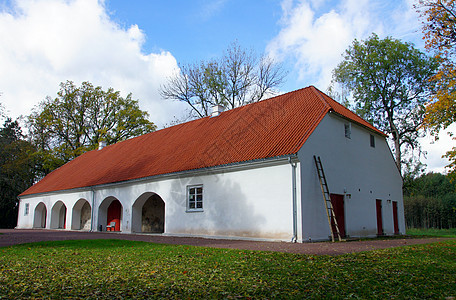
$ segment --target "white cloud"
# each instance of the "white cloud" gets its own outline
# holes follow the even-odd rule
[[[427,170],[435,172],[445,173],[449,170],[444,167],[449,164],[448,159],[441,157],[448,151],[452,150],[452,148],[456,146],[455,140],[447,133],[449,132],[456,133],[456,124],[452,124],[446,129],[440,131],[438,136],[439,138],[437,142],[435,139],[429,135],[419,140],[422,146],[422,150],[427,151],[427,159],[424,161],[427,165]]]
[[[325,90],[331,81],[332,71],[342,59],[342,55],[355,38],[364,39],[374,32],[382,36],[390,35],[401,38],[417,31],[411,27],[417,28],[416,15],[411,4],[395,1],[373,0],[347,0],[339,1],[317,0],[308,1],[304,0],[299,1],[283,0],[282,5],[283,14],[281,21],[281,29],[278,35],[267,45],[267,53],[278,61],[291,61],[295,72],[298,76],[298,82],[305,85],[315,85]]]
[[[142,53],[142,47],[146,37],[136,24],[125,30],[110,19],[102,2],[95,0],[77,0],[73,1],[57,0],[40,1],[36,0],[17,0],[12,9],[0,11],[0,39],[3,45],[0,49],[0,90],[2,94],[0,100],[13,116],[29,113],[32,107],[48,95],[54,97],[59,88],[59,83],[70,79],[79,85],[83,81],[89,81],[106,89],[110,87],[121,91],[123,96],[132,91],[134,99],[139,99],[142,109],[149,111],[152,120],[160,125],[170,121],[174,115],[179,115],[183,107],[178,103],[161,100],[158,91],[159,86],[177,67],[177,62],[170,52],[164,51],[157,53]]]
[[[199,12],[199,17],[203,19],[205,21],[213,17],[219,13],[223,8],[228,0],[216,0],[214,1],[210,1],[204,4],[201,8]]]
[[[361,40],[366,39],[373,31],[381,37],[389,36],[413,43],[424,51],[419,17],[413,6],[415,0],[344,0],[340,1],[328,0],[282,0],[282,17],[280,21],[281,30],[269,43],[266,50],[270,56],[291,66],[293,69],[290,75],[296,77],[296,85],[300,86],[315,85],[324,91],[330,84],[333,69],[341,62],[343,53],[352,43],[355,38]],[[421,140],[423,150],[427,151],[427,159],[423,161],[428,165],[428,171],[442,172],[449,161],[440,157],[453,146],[455,142],[442,133],[439,142],[431,143],[429,137]]]

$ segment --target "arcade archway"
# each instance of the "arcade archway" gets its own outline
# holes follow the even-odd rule
[[[88,201],[84,199],[79,199],[75,204],[73,207],[72,216],[72,222],[71,229],[76,230],[87,230],[87,231],[91,229],[91,225],[92,213],[91,207]]]
[[[120,231],[122,227],[122,212],[123,208],[121,202],[114,197],[110,196],[103,200],[104,201],[100,204],[98,216],[98,226],[102,225],[102,231],[106,231],[107,228],[113,231]]]
[[[44,203],[42,202],[40,202],[36,207],[34,213],[34,220],[33,227],[36,228],[46,228],[46,221],[47,213],[47,209]]]
[[[143,194],[137,199],[133,205],[132,210],[132,231],[136,232],[151,233],[164,233],[165,219],[165,203],[160,196],[152,192],[148,192]]]
[[[62,201],[57,201],[52,208],[51,213],[51,221],[50,228],[55,229],[65,229],[66,227],[66,219],[67,209],[65,205]]]

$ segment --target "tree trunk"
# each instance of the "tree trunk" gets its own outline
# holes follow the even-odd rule
[[[397,134],[393,134],[393,136],[395,135],[396,137],[394,138],[395,150],[395,156],[396,164],[401,174],[402,174],[401,165],[401,157],[400,144],[399,137],[398,139]]]
[[[393,136],[393,138],[395,149],[395,156],[396,164],[401,174],[402,174],[401,165],[400,136],[398,130],[393,121],[392,111],[388,111],[388,120],[390,127],[391,132]]]

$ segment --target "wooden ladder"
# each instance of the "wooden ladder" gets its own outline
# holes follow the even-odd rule
[[[318,157],[314,156],[315,165],[317,170],[317,172],[319,179],[322,193],[325,205],[328,221],[330,229],[332,242],[336,241],[335,240],[335,235],[337,235],[338,241],[342,241],[340,230],[334,211],[331,201],[329,190],[322,164],[319,155]]]

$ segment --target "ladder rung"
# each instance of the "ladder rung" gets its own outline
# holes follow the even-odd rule
[[[329,190],[324,172],[320,157],[314,156],[314,159],[317,171],[317,174],[319,178],[321,188],[323,197],[325,201],[325,205],[331,234],[332,241],[334,242],[334,238],[335,234],[334,235],[333,225],[334,227],[339,241],[342,241],[340,233],[339,225],[336,218],[331,202]]]

